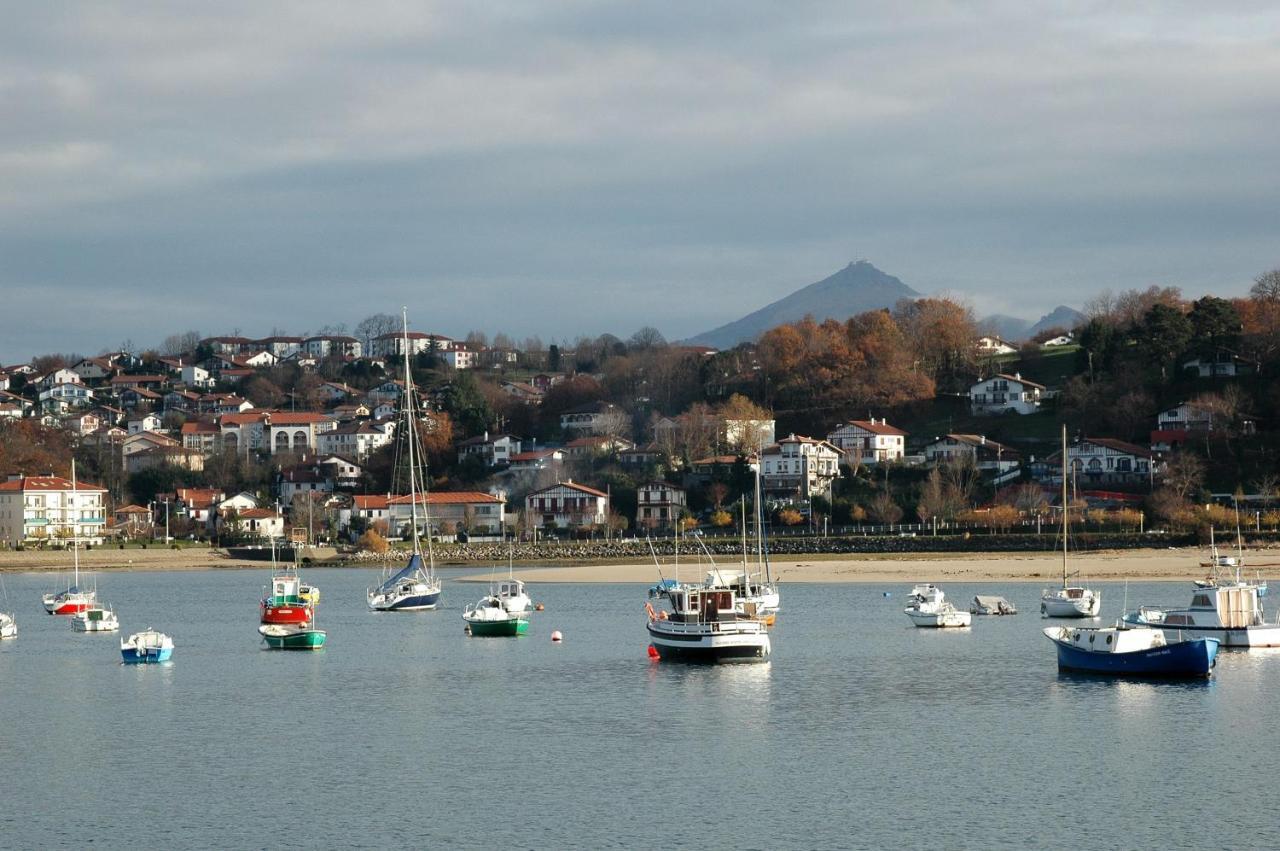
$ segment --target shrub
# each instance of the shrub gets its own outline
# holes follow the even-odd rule
[[[385,538],[374,529],[369,529],[357,540],[357,548],[379,554],[388,552],[389,546]]]

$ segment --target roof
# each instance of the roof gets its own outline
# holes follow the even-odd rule
[[[263,412],[236,412],[224,414],[219,418],[219,423],[224,426],[239,426],[248,425],[263,421]]]
[[[549,458],[561,450],[551,448],[547,449],[533,450],[516,453],[510,456],[510,462],[515,462],[532,461],[545,458]]]
[[[1095,438],[1085,437],[1082,442],[1089,443],[1107,448],[1122,453],[1142,457],[1152,457],[1152,452],[1147,448],[1113,438]]]
[[[223,491],[212,488],[177,488],[175,494],[176,498],[189,505],[200,505],[207,506],[221,500],[224,496]]]
[[[147,430],[128,435],[126,441],[136,442],[139,440],[145,440],[161,446],[177,446],[180,442],[168,436]],[[185,427],[188,424],[184,424],[184,433],[187,433]]]
[[[774,444],[763,449],[763,454],[776,454],[781,451],[782,444],[796,444],[820,446],[824,446],[836,453],[843,455],[844,451],[828,441],[824,439],[819,439],[792,434],[785,438],[779,440]]]
[[[258,508],[241,509],[238,513],[239,519],[273,519],[280,518],[281,515],[277,514],[274,509]]]
[[[0,483],[0,491],[9,492],[43,491],[106,492],[106,488],[81,482],[77,482],[74,489],[71,480],[58,476],[23,476],[16,479]]]
[[[270,412],[270,425],[278,426],[305,425],[333,421],[328,415],[312,412]]]
[[[148,514],[152,513],[147,508],[133,504],[131,504],[115,509],[116,514]]]
[[[442,491],[416,495],[416,502],[436,505],[449,504],[487,503],[497,504],[506,501],[498,497],[485,492],[469,491]],[[397,505],[409,504],[411,500],[409,495],[390,496],[388,503]]]
[[[531,492],[529,495],[531,496],[547,492],[558,488],[563,487],[575,490],[598,497],[609,497],[606,493],[572,481],[563,481]]]
[[[883,421],[877,422],[873,420],[869,421],[859,421],[850,421],[847,425],[852,425],[875,434],[886,435],[905,436],[907,432],[892,426],[887,425]]]
[[[996,441],[987,438],[983,435],[963,434],[947,434],[933,442],[939,442],[944,439],[950,439],[958,443],[978,448],[986,448],[1002,454],[1008,454],[1011,458],[1019,454],[1018,452]]]
[[[109,381],[110,384],[115,385],[136,384],[143,383],[162,383],[166,381],[165,376],[155,375],[119,375],[112,377]]]
[[[356,510],[379,510],[386,509],[390,498],[386,495],[355,495],[353,498],[353,505]]]
[[[196,420],[183,423],[181,429],[181,434],[185,435],[192,434],[217,434],[219,430],[215,424],[208,422]]]
[[[991,378],[1000,378],[1020,383],[1020,384],[1041,389],[1046,389],[1044,385],[1038,383],[1024,378],[1019,375],[1011,375],[1003,373],[999,373]]]

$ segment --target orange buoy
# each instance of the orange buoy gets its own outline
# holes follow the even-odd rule
[[[650,644],[647,649],[647,654],[650,660],[656,660],[660,659],[660,656],[654,645]]]
[[[551,633],[551,638],[552,642],[561,642],[563,638],[561,631],[556,630]]]
[[[538,612],[544,611],[544,604],[540,603],[537,603],[534,608],[535,608],[535,611],[540,611]]]

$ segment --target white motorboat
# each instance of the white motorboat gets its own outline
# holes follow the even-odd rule
[[[168,661],[172,656],[174,645],[171,637],[156,630],[149,629],[132,635],[121,641],[122,662],[131,664],[144,663],[158,663]]]
[[[1236,585],[1198,588],[1193,591],[1191,603],[1187,608],[1169,608],[1145,606],[1123,616],[1126,623],[1162,628],[1166,634],[1174,633],[1193,638],[1215,638],[1225,647],[1280,647],[1280,620],[1267,624],[1258,586],[1248,583]]]
[[[669,591],[670,612],[655,610],[651,603],[645,603],[649,618],[647,627],[652,646],[661,660],[695,662],[766,661],[771,654],[771,642],[767,626],[761,619],[740,615],[736,610],[735,592],[731,589],[709,588],[702,586],[681,586]]]
[[[916,627],[937,628],[961,628],[970,626],[972,617],[969,612],[960,610],[946,600],[944,592],[932,584],[914,585],[909,598],[911,604],[904,611]]]
[[[74,615],[71,620],[73,630],[79,632],[107,632],[119,630],[119,622],[114,610],[95,602],[85,610]]]
[[[12,615],[7,613],[0,613],[0,639],[7,639],[16,638],[17,634],[17,628],[16,623]]]
[[[1099,615],[1101,602],[1101,593],[1087,587],[1069,585],[1068,562],[1068,539],[1069,517],[1068,486],[1068,460],[1066,428],[1063,424],[1061,445],[1062,467],[1062,587],[1042,590],[1041,612],[1044,617],[1071,618],[1093,618]]]

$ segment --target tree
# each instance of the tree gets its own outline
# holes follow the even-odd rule
[[[719,421],[719,431],[724,435],[727,449],[731,452],[744,454],[759,451],[762,447],[762,432],[760,426],[766,423],[772,424],[773,420],[772,412],[758,405],[744,395],[735,393],[717,409],[716,414]]]
[[[1205,474],[1204,463],[1196,456],[1184,450],[1173,454],[1166,463],[1163,479],[1168,489],[1179,499],[1186,500],[1201,487]]]
[[[734,520],[733,515],[722,509],[713,512],[709,518],[712,525],[718,528],[724,528],[734,525]]]
[[[365,354],[371,354],[372,341],[383,335],[393,333],[402,328],[402,318],[386,313],[376,313],[365,318],[356,325],[354,330],[355,336],[361,340]]]
[[[374,529],[369,529],[363,533],[357,541],[356,545],[358,549],[379,554],[385,553],[389,550],[389,545],[385,538]]]
[[[631,350],[644,351],[666,347],[667,341],[657,329],[650,326],[645,326],[637,331],[631,338],[628,344]]]
[[[793,508],[785,508],[778,512],[778,520],[783,524],[789,526],[795,526],[804,522],[804,517],[799,511]]]
[[[1230,301],[1212,296],[1206,296],[1194,302],[1188,317],[1191,324],[1193,335],[1198,344],[1216,348],[1221,347],[1233,349],[1239,345],[1242,329],[1240,316]]]
[[[898,522],[903,516],[903,511],[893,499],[892,495],[886,491],[880,491],[872,500],[869,506],[870,515],[879,523],[892,525]]]
[[[1180,309],[1159,303],[1151,307],[1143,319],[1139,337],[1139,346],[1145,353],[1150,364],[1160,369],[1163,375],[1167,366],[1187,349],[1193,336],[1194,330],[1190,321]]]

